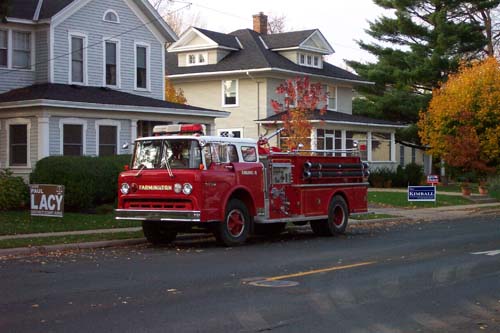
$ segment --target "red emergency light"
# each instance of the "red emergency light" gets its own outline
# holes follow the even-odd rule
[[[158,125],[153,128],[153,135],[171,135],[175,134],[184,135],[196,135],[194,134],[204,135],[205,131],[205,126],[201,124],[179,124],[175,125]]]

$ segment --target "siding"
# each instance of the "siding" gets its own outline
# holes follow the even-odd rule
[[[91,1],[77,12],[54,28],[54,57],[61,57],[54,61],[54,82],[66,84],[70,81],[68,76],[69,58],[68,54],[69,46],[68,37],[70,32],[78,32],[86,34],[88,46],[87,52],[88,86],[103,86],[103,38],[113,37],[120,40],[121,48],[121,67],[120,71],[121,77],[121,86],[120,90],[145,96],[162,99],[164,95],[163,91],[162,50],[163,46],[123,0],[111,0],[107,1]],[[134,42],[143,42],[151,44],[150,72],[151,92],[138,91],[134,90],[134,75],[135,71],[134,54]],[[120,20],[119,24],[104,22],[102,19],[104,12],[110,8],[117,12]]]
[[[36,65],[35,72],[35,79],[36,83],[43,83],[48,82],[49,77],[48,76],[49,39],[49,30],[40,30],[35,33],[35,43],[36,51],[35,56],[36,60],[35,61]]]
[[[27,70],[14,70],[4,69],[0,68],[0,93],[2,93],[14,89],[32,85],[35,80],[35,72]]]

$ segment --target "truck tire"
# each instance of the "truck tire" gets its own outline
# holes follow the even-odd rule
[[[258,223],[254,224],[254,232],[256,235],[269,236],[275,236],[280,234],[284,231],[286,227],[286,223],[271,223],[267,224]]]
[[[344,199],[339,195],[334,196],[329,205],[328,216],[328,220],[323,220],[311,221],[311,228],[316,235],[321,236],[332,236],[344,233],[346,229],[348,222],[348,218],[349,214],[347,205]]]
[[[217,225],[215,235],[219,243],[225,246],[235,246],[243,244],[246,240],[248,236],[250,228],[250,217],[246,205],[241,201],[237,199],[231,199],[227,206],[225,216],[223,221]]]
[[[146,238],[149,242],[155,245],[169,244],[175,240],[177,233],[175,230],[168,228],[160,222],[154,221],[142,221],[142,227],[143,231]]]

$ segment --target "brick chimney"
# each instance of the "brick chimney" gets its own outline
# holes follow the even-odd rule
[[[263,35],[266,35],[267,33],[268,17],[262,12],[258,14],[253,15],[253,30]]]

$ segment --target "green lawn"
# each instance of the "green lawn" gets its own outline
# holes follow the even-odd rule
[[[140,226],[142,222],[136,221],[119,221],[115,220],[113,214],[106,214],[102,215],[94,214],[65,213],[63,218],[31,217],[31,219],[28,211],[10,211],[6,212],[0,212],[0,235],[10,235],[17,234],[38,233],[53,232],[72,231],[132,227]]]
[[[382,192],[370,191],[368,194],[368,203],[374,203],[390,207],[418,208],[438,207],[442,206],[463,205],[471,204],[471,201],[461,196],[447,195],[438,194],[436,202],[409,202],[407,199],[407,193],[403,192]]]
[[[141,230],[137,232],[102,233],[100,234],[74,235],[50,237],[27,238],[3,240],[0,240],[0,249],[23,247],[43,246],[87,242],[109,240],[132,239],[145,237],[144,236]]]
[[[459,183],[453,183],[455,184],[443,185],[439,185],[436,187],[437,191],[448,192],[461,192],[461,188]],[[478,191],[478,184],[476,183],[470,183],[470,186],[472,190],[472,193],[476,194],[480,193]]]

